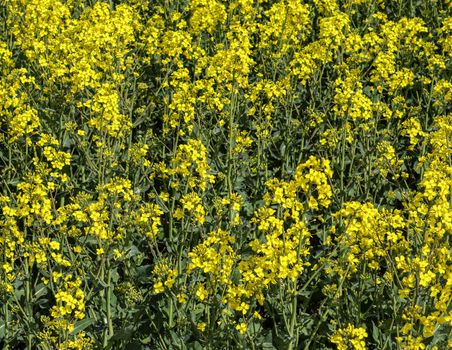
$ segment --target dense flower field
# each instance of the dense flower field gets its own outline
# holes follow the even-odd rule
[[[452,0],[109,0],[0,0],[0,346],[4,349],[265,349],[452,349]]]

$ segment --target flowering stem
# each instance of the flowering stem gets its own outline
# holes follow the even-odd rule
[[[113,336],[114,335],[114,331],[113,326],[111,314],[111,294],[112,290],[111,285],[111,270],[108,263],[107,264],[107,270],[108,268],[107,277],[107,292],[106,299],[107,297],[106,304],[107,315],[108,329],[108,333],[109,337]]]
[[[5,331],[4,339],[6,340],[3,348],[4,350],[8,350],[9,348],[8,343],[7,345],[8,335],[8,329],[9,315],[8,304],[6,301],[3,306],[3,310],[5,317],[5,321],[4,319],[5,325]]]
[[[31,307],[31,302],[30,273],[27,258],[25,261],[25,274],[26,278],[25,283],[25,292],[26,304],[25,308],[27,320],[27,323],[34,321],[33,320],[32,312]],[[32,348],[32,336],[31,332],[28,332],[27,337],[27,350],[31,350]]]
[[[289,334],[291,338],[288,349],[289,350],[296,348],[298,341],[298,333],[296,337],[294,337],[294,333],[296,322],[297,299],[297,297],[295,293],[296,287],[296,280],[294,283],[292,296],[291,315],[291,319],[290,323]]]
[[[234,127],[234,109],[235,105],[236,93],[234,90],[234,85],[233,88],[231,102],[229,120],[229,138],[228,159],[228,163],[227,178],[229,197],[229,199],[233,191],[232,181],[231,176],[232,178],[232,168],[233,164],[232,155],[232,149],[233,145],[232,145],[234,138],[233,125]]]

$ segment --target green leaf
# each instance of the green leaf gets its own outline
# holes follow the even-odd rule
[[[74,329],[72,333],[75,335],[82,331],[96,322],[94,318],[85,318],[85,319],[78,321],[75,324]]]
[[[47,285],[41,283],[37,285],[34,290],[34,295],[33,295],[35,299],[39,299],[42,296],[46,294],[48,289]]]
[[[5,335],[5,322],[2,320],[0,323],[0,339],[4,339]]]
[[[377,344],[381,344],[380,333],[380,332],[378,328],[375,324],[376,323],[372,322],[372,335],[373,339]]]

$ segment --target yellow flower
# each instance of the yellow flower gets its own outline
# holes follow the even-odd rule
[[[242,334],[246,333],[247,329],[247,324],[242,322],[242,323],[239,324],[235,327],[237,331]]]
[[[209,295],[208,291],[205,289],[204,285],[201,284],[198,288],[196,292],[196,295],[200,301],[204,301]]]
[[[118,250],[120,249],[114,249],[113,251],[115,260],[120,258],[121,256],[122,258],[122,253]]]
[[[163,283],[160,281],[159,281],[155,283],[153,289],[154,287],[154,293],[158,294],[163,292],[164,290]]]
[[[367,336],[367,333],[365,329],[360,327],[356,328],[352,325],[348,323],[347,327],[337,330],[330,338],[331,342],[337,345],[337,350],[347,350],[351,348],[357,350],[366,350],[366,345],[364,340]]]
[[[198,323],[197,326],[198,330],[201,330],[199,331],[204,332],[206,328],[206,323],[204,322],[200,322],[202,323]]]
[[[179,302],[183,304],[187,302],[187,295],[184,293],[178,293],[176,296]]]
[[[50,248],[53,250],[59,250],[60,248],[60,243],[56,241],[51,241],[49,244]]]

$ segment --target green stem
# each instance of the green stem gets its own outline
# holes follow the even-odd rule
[[[33,324],[33,320],[31,306],[31,294],[30,277],[30,273],[27,258],[25,261],[25,295],[26,301],[25,310],[26,314],[27,322],[29,325]],[[30,330],[29,329],[27,336],[27,350],[31,350],[32,348],[32,335]]]
[[[174,324],[173,319],[173,313],[174,315],[173,308],[173,300],[171,296],[169,296],[169,318],[168,325],[170,329],[173,328]]]
[[[112,293],[111,280],[111,270],[108,266],[107,281],[108,284],[107,289],[107,305],[106,303],[107,311],[107,318],[109,334],[110,337],[113,336],[114,332],[112,320],[111,311],[111,297]]]
[[[235,99],[236,95],[235,91],[232,91],[231,103],[229,119],[229,141],[228,154],[228,158],[227,167],[228,165],[227,174],[227,183],[228,187],[229,197],[230,198],[233,189],[231,176],[232,178],[232,168],[233,164],[232,153],[232,145],[234,137],[233,138],[234,132],[233,133],[234,119],[234,111]]]
[[[294,292],[292,297],[291,314],[291,319],[290,323],[289,334],[291,338],[288,349],[289,350],[296,348],[298,341],[298,335],[294,339],[294,333],[296,322],[297,299],[297,298],[295,293]],[[297,286],[294,286],[294,291],[296,287]],[[294,284],[296,285],[296,282]]]
[[[341,162],[340,181],[341,199],[340,197],[341,204],[340,206],[342,209],[345,198],[344,180],[345,172],[345,145],[346,139],[345,132],[342,132],[341,148]],[[342,130],[345,130],[345,124],[343,124]]]
[[[6,301],[3,306],[3,310],[5,317],[4,321],[5,323],[5,336],[4,334],[5,343],[3,347],[3,350],[7,350],[9,349],[8,340],[9,336],[8,331],[9,315],[8,304]]]

